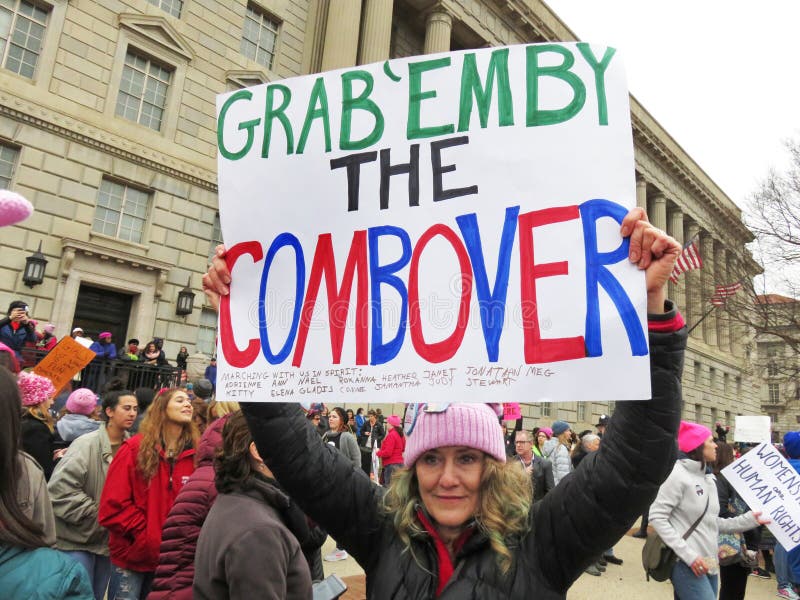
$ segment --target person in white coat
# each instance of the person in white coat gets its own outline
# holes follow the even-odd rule
[[[740,532],[770,522],[760,517],[760,513],[752,511],[738,517],[730,518],[719,517],[719,503],[714,475],[706,471],[707,464],[715,461],[717,447],[713,440],[711,430],[703,425],[682,421],[678,432],[678,444],[681,454],[668,478],[661,486],[649,513],[650,523],[666,545],[676,553],[678,559],[673,568],[670,578],[673,586],[675,598],[679,600],[717,600],[719,566],[717,559],[719,533]],[[682,537],[702,515],[698,525],[687,538]]]
[[[568,422],[560,420],[556,420],[552,425],[552,438],[545,442],[543,450],[543,457],[551,461],[553,468],[553,474],[556,486],[563,477],[573,470],[570,456],[571,442],[571,436],[572,432]]]

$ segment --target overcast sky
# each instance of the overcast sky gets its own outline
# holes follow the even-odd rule
[[[800,73],[797,29],[800,25],[800,0],[762,0],[756,3],[737,0],[672,0],[665,2],[634,0],[545,0],[548,4],[581,40],[611,45],[621,52],[626,65],[630,91],[731,199],[742,207],[770,167],[782,168],[788,162],[782,140],[800,135]]]

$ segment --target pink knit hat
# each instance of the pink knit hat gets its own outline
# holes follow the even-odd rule
[[[399,416],[395,415],[391,415],[386,419],[390,426],[398,427],[402,426],[402,422]]]
[[[32,372],[23,372],[19,373],[17,382],[22,399],[22,406],[35,406],[44,402],[53,396],[56,391],[50,379],[36,374]]]
[[[0,190],[0,226],[6,226],[16,224],[28,218],[33,211],[33,207],[29,201],[19,194],[6,190]]]
[[[66,402],[66,409],[71,413],[75,414],[90,415],[94,410],[97,404],[97,397],[94,392],[87,388],[80,388],[73,391],[69,396]]]
[[[710,429],[702,425],[690,422],[681,421],[678,434],[678,444],[680,451],[687,453],[692,451],[703,445],[708,438],[713,436]]]
[[[0,341],[0,352],[7,353],[9,356],[9,370],[16,374],[19,373],[20,369],[18,360],[17,360],[15,352],[8,346]]]
[[[481,450],[501,462],[506,462],[506,457],[503,433],[498,418],[502,412],[498,413],[494,406],[502,410],[500,405],[456,403],[450,405],[442,412],[428,412],[422,409],[412,432],[408,437],[404,453],[404,464],[410,468],[423,453],[435,448],[451,446],[464,446]]]

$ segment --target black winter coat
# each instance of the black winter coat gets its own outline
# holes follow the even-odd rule
[[[596,557],[616,543],[654,499],[661,483],[669,476],[676,454],[675,440],[681,413],[680,381],[686,338],[685,328],[676,333],[650,333],[650,354],[653,401],[620,401],[599,450],[582,462],[580,468],[567,476],[530,511],[531,531],[518,539],[507,540],[516,559],[509,573],[502,575],[486,538],[477,532],[462,548],[455,560],[455,572],[440,596],[443,600],[487,599],[564,599],[570,586]],[[322,444],[297,404],[249,403],[242,406],[261,456],[270,456],[269,466],[283,486],[309,516],[318,521],[367,572],[367,597],[383,600],[422,600],[436,597],[438,571],[436,553],[431,537],[425,535],[412,539],[413,553],[407,551],[396,533],[391,517],[379,510],[384,490],[357,473],[346,458]],[[675,316],[675,312],[650,318],[665,321]]]

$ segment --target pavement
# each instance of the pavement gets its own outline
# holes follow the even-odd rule
[[[609,598],[616,600],[673,600],[672,585],[668,582],[646,581],[641,562],[641,551],[644,541],[630,536],[631,531],[628,535],[624,536],[615,547],[615,555],[623,559],[623,565],[617,566],[609,564],[605,573],[598,578],[585,574],[578,579],[567,594],[567,600],[595,600]],[[348,584],[348,591],[342,596],[342,600],[362,600],[366,598],[364,572],[351,557],[343,561],[323,563],[326,576],[334,572]],[[766,600],[776,597],[776,584],[773,574],[771,579],[763,579],[752,576],[748,577],[745,600]],[[323,548],[323,556],[333,551],[335,546],[333,540],[329,538]]]

